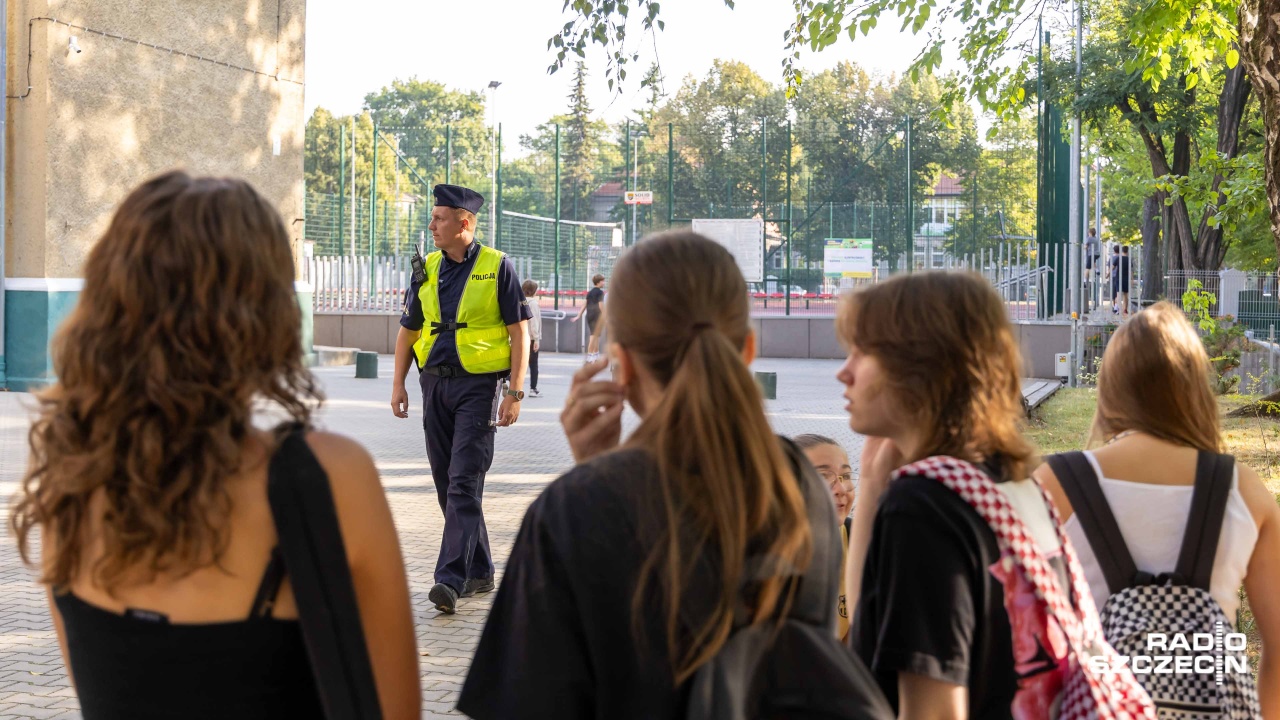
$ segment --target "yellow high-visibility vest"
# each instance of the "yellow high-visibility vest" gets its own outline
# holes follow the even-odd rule
[[[508,371],[511,365],[511,354],[508,331],[500,312],[497,289],[497,276],[503,253],[486,246],[480,246],[479,253],[465,285],[459,303],[456,320],[458,326],[454,335],[458,355],[464,371],[475,374]],[[442,322],[439,298],[439,271],[443,258],[443,251],[435,251],[427,256],[425,264],[425,278],[418,292],[424,316],[424,325],[420,336],[413,347],[420,369],[425,367],[432,347],[441,331],[432,332],[434,325]]]

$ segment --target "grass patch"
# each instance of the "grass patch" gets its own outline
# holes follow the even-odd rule
[[[1042,454],[1050,454],[1072,450],[1079,450],[1085,447],[1096,404],[1096,390],[1092,388],[1064,388],[1058,391],[1035,410],[1027,425],[1027,435]]]
[[[1089,388],[1062,388],[1036,410],[1027,424],[1027,435],[1043,455],[1084,448],[1096,406],[1096,390]],[[1268,418],[1230,418],[1222,417],[1222,429],[1227,451],[1236,457],[1238,462],[1255,470],[1280,503],[1280,421]],[[1242,605],[1237,617],[1237,629],[1249,637],[1248,654],[1256,676],[1260,655],[1261,639],[1242,588]],[[1256,400],[1257,396],[1225,395],[1218,398],[1219,412],[1223,415]]]

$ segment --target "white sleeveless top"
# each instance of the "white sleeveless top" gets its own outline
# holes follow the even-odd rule
[[[1115,516],[1122,535],[1138,569],[1153,574],[1170,573],[1175,570],[1191,506],[1193,486],[1166,486],[1106,478],[1092,452],[1086,451],[1085,455],[1099,477],[1102,490]],[[1234,625],[1240,603],[1238,592],[1246,574],[1248,564],[1259,536],[1258,528],[1240,492],[1238,470],[1233,477],[1210,583],[1210,593]],[[1104,576],[1075,513],[1066,522],[1064,528],[1077,553],[1099,612],[1110,595]]]

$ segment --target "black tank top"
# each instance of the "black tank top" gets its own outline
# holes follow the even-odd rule
[[[279,550],[273,551],[247,620],[205,624],[172,624],[161,614],[132,609],[121,615],[87,603],[69,592],[55,594],[55,603],[62,618],[72,673],[84,720],[165,718],[212,719],[322,718],[323,713],[298,621],[271,618],[270,611],[285,574]]]

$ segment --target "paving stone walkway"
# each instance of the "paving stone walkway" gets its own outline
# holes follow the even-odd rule
[[[428,468],[419,412],[420,399],[414,401],[410,420],[394,419],[389,408],[391,357],[380,359],[380,380],[355,380],[353,366],[315,369],[329,397],[319,418],[321,427],[357,438],[373,453],[389,498],[405,554],[414,605],[421,667],[425,718],[460,716],[453,708],[491,602],[483,597],[463,602],[455,616],[440,616],[428,601],[442,520]],[[69,685],[49,618],[44,591],[33,583],[31,573],[19,563],[15,544],[7,529],[0,533],[0,718],[80,718],[77,700]],[[557,421],[573,370],[580,366],[582,356],[545,354],[541,359],[540,398],[526,400],[516,427],[499,429],[494,465],[486,481],[485,510],[499,578],[525,509],[546,483],[571,466],[571,457]],[[788,435],[815,431],[835,438],[847,446],[856,466],[861,440],[849,431],[838,384],[834,379],[840,361],[761,359],[753,369],[778,373],[778,399],[767,403],[775,431]],[[29,394],[0,392],[0,499],[6,508],[26,466]],[[638,420],[628,413],[623,422],[628,431]],[[182,717],[182,708],[174,708],[174,717]]]

